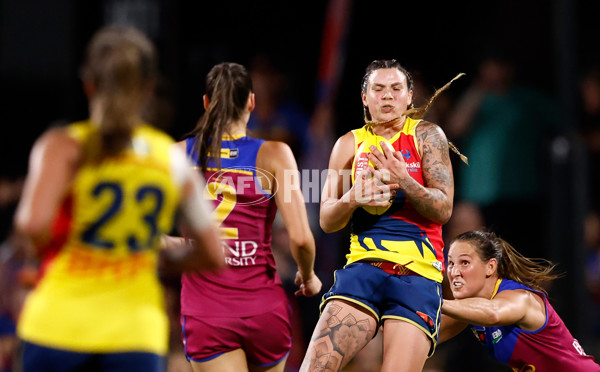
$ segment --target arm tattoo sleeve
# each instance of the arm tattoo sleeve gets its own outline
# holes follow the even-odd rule
[[[417,138],[421,152],[421,164],[424,180],[424,187],[422,187],[415,182],[404,192],[411,202],[419,212],[426,217],[438,221],[445,222],[450,215],[452,210],[452,200],[454,192],[454,188],[452,168],[449,156],[448,142],[442,130],[436,125],[432,123],[423,121],[417,128]]]

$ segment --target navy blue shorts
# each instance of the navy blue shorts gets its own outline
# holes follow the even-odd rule
[[[380,325],[387,319],[399,319],[413,324],[423,331],[432,341],[431,355],[435,348],[438,339],[441,316],[442,296],[441,283],[416,275],[396,275],[390,274],[370,264],[362,262],[357,262],[348,265],[334,273],[334,283],[330,290],[324,295],[320,307],[322,312],[327,301],[334,299],[342,299],[361,306],[370,312],[378,321]]]
[[[27,342],[22,342],[22,348],[20,357],[18,362],[22,367],[23,372],[166,372],[166,358],[157,354],[141,352],[103,353],[84,353],[67,351],[59,349],[48,348]]]

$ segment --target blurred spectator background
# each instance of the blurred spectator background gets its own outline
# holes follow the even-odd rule
[[[11,236],[11,219],[27,168],[28,154],[35,138],[49,126],[85,118],[88,110],[77,72],[83,57],[83,47],[95,30],[106,24],[131,24],[145,31],[159,48],[162,77],[147,109],[147,120],[181,140],[202,112],[203,77],[216,62],[233,61],[246,65],[252,71],[257,97],[250,125],[256,136],[289,142],[298,160],[313,233],[317,241],[317,268],[326,290],[331,285],[334,270],[344,265],[348,233],[323,234],[318,225],[318,206],[322,175],[335,139],[349,130],[363,125],[359,86],[366,66],[374,59],[397,59],[415,75],[415,103],[421,102],[460,71],[467,74],[440,97],[426,118],[438,123],[469,158],[470,168],[453,157],[457,195],[454,217],[445,228],[445,238],[484,224],[495,229],[524,253],[554,260],[566,275],[550,289],[551,301],[587,352],[600,359],[600,269],[599,216],[600,90],[600,49],[595,47],[600,30],[600,2],[580,0],[510,0],[499,2],[395,2],[383,4],[357,0],[302,1],[188,2],[180,0],[0,0],[0,87],[2,91],[0,155],[0,372],[10,371],[15,317],[31,279],[31,262],[17,251],[22,244]],[[441,346],[425,367],[428,372],[506,370],[490,361],[467,332]],[[319,299],[295,299],[290,296],[295,312],[294,348],[289,359],[289,371],[296,371],[317,318]],[[285,269],[289,255],[285,233],[275,222],[273,245],[287,292],[292,293],[294,273]],[[173,355],[179,355],[177,280],[168,280],[168,298],[173,319]],[[346,370],[350,371],[378,370],[379,347],[368,347]],[[172,357],[170,372],[188,370],[185,362]]]

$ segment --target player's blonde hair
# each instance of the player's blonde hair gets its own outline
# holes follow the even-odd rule
[[[94,113],[93,118],[99,121],[97,125],[100,145],[100,158],[118,153],[130,144],[132,131],[140,121],[140,113],[143,102],[149,92],[156,77],[158,68],[155,48],[151,41],[140,31],[132,27],[108,26],[95,33],[87,47],[85,62],[80,70],[82,81],[94,84],[94,91],[90,99],[90,106]]]

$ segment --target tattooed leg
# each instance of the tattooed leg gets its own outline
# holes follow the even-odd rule
[[[331,372],[340,371],[374,336],[377,326],[376,318],[364,309],[344,301],[332,300],[326,306],[315,328],[302,365],[299,371],[314,372]]]

